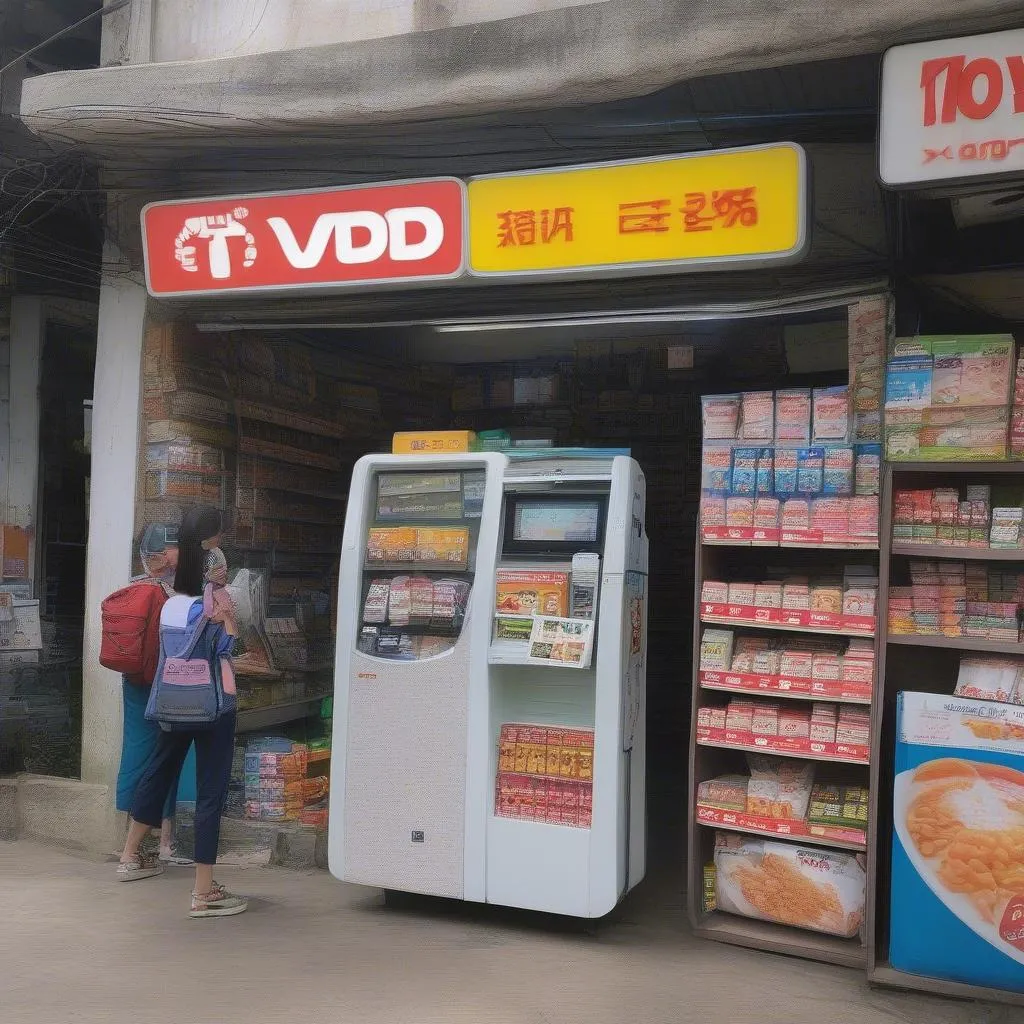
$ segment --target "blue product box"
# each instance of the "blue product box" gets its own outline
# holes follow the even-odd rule
[[[755,495],[758,459],[761,449],[753,448],[735,448],[732,454],[732,473],[730,493],[734,496],[752,497]]]
[[[900,409],[922,409],[931,406],[933,365],[931,358],[903,357],[890,360],[886,370],[885,401],[885,410]]]
[[[889,960],[895,969],[919,975],[1024,993],[1024,706],[905,691],[898,696],[894,788]]]
[[[775,492],[774,469],[774,448],[763,448],[759,450],[756,474],[756,496],[761,497],[773,496]]]
[[[797,492],[802,495],[812,496],[821,494],[823,489],[824,471],[824,458],[825,452],[823,447],[812,447],[797,450]]]
[[[720,445],[705,445],[702,450],[702,491],[707,494],[723,496],[729,494],[732,472],[732,454],[729,447]]]
[[[798,451],[794,449],[788,449],[776,448],[774,462],[775,492],[780,499],[795,496],[797,492],[798,460]]]
[[[847,496],[852,494],[854,489],[854,451],[852,446],[826,446],[824,450],[822,488],[822,493],[827,496]]]

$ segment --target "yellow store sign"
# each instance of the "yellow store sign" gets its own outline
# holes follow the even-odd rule
[[[756,265],[800,258],[807,245],[807,178],[805,153],[800,146],[788,143],[691,155],[627,161],[472,178],[468,184],[470,272],[478,276],[541,275],[605,272],[610,276],[675,269],[711,269],[734,263]]]

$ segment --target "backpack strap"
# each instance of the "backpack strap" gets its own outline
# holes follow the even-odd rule
[[[198,643],[201,638],[207,624],[209,624],[209,619],[204,613],[197,621],[193,629],[190,642],[181,656],[187,660],[191,657]]]
[[[203,612],[192,627],[185,626],[190,630],[190,639],[187,646],[180,656],[186,659],[190,659],[202,636],[206,626],[210,624],[210,618]],[[195,602],[194,598],[190,604],[190,611]],[[162,624],[160,628],[168,628],[167,624]],[[178,625],[171,628],[179,629]]]

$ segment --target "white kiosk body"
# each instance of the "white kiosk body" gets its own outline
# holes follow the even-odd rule
[[[329,868],[338,879],[365,885],[587,918],[603,917],[645,875],[645,711],[648,542],[644,526],[645,482],[638,465],[628,456],[581,450],[545,452],[363,457],[354,469],[344,533],[339,586],[329,830]],[[576,645],[561,663],[542,657],[560,644],[538,645],[523,635],[507,640],[496,619],[496,579],[501,572],[572,574],[574,553],[600,556],[597,606],[577,617],[563,616],[565,630],[593,631],[592,652],[571,668]],[[537,736],[592,736],[592,766],[583,758],[567,783],[532,763],[525,795],[498,756],[505,727],[535,726]],[[572,824],[552,823],[559,798],[565,803]],[[519,626],[536,629],[517,607]]]

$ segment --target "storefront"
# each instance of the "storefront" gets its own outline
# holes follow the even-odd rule
[[[700,495],[701,395],[711,391],[847,385],[850,333],[860,299],[885,291],[876,281],[813,289],[794,285],[782,299],[773,278],[750,290],[751,270],[798,265],[811,243],[812,204],[806,156],[798,146],[779,146],[459,180],[441,179],[321,191],[152,204],[143,213],[151,318],[145,340],[138,482],[134,534],[151,521],[176,521],[184,505],[204,500],[224,508],[231,527],[231,571],[249,569],[250,598],[261,620],[238,662],[245,684],[230,814],[245,818],[244,750],[269,734],[310,744],[310,806],[247,806],[252,817],[322,825],[326,807],[315,779],[328,771],[339,543],[351,466],[364,453],[389,451],[395,430],[471,429],[494,445],[628,448],[645,471],[652,556],[648,626],[648,782],[652,872],[677,879],[688,816],[686,756],[694,582],[693,557]],[[692,270],[731,270],[715,276],[722,301],[682,302],[683,285],[702,280]],[[361,308],[339,306],[339,295],[355,289]],[[561,281],[569,298],[553,302],[550,282]]]
[[[239,660],[245,686],[231,814],[323,827],[340,541],[350,468],[362,453],[387,451],[397,430],[469,429],[496,445],[628,447],[646,472],[651,559],[648,655],[648,777],[651,874],[673,878],[686,832],[689,906],[697,932],[709,938],[866,968],[878,983],[988,996],[1006,983],[992,977],[982,990],[949,979],[921,982],[895,967],[891,936],[901,914],[890,882],[896,695],[923,675],[956,685],[957,650],[1013,653],[1018,639],[918,637],[913,591],[964,529],[979,561],[1014,559],[988,550],[997,499],[1014,508],[1023,498],[989,491],[985,526],[964,524],[906,523],[895,496],[927,486],[980,487],[1011,480],[1014,397],[1005,341],[999,343],[1007,393],[977,414],[969,396],[950,422],[905,398],[936,366],[937,353],[895,343],[900,336],[956,330],[992,334],[999,321],[906,292],[903,313],[877,281],[822,288],[769,289],[746,269],[801,259],[813,238],[801,150],[779,147],[456,181],[439,179],[324,191],[154,204],[143,214],[151,304],[145,345],[137,496],[131,526],[176,518],[183,506],[199,499],[223,506],[231,526],[231,570],[249,569],[248,591],[259,621]],[[252,805],[245,792],[244,753],[268,736],[307,744],[303,799]],[[761,905],[758,881],[780,837],[806,856],[790,865],[793,901],[826,869],[837,875],[832,900],[811,923]],[[748,748],[782,755],[756,782],[765,802],[751,809]],[[722,266],[698,304],[678,301],[688,271]],[[786,671],[753,666],[766,626],[772,650],[789,652]],[[987,581],[984,601],[998,604],[1007,580]],[[798,766],[799,779],[775,777],[779,763]],[[791,454],[794,495],[779,483]],[[806,592],[786,594],[782,582],[797,579]],[[770,461],[770,493],[757,490]],[[689,718],[692,773],[684,755]],[[728,802],[743,786],[744,810]]]

